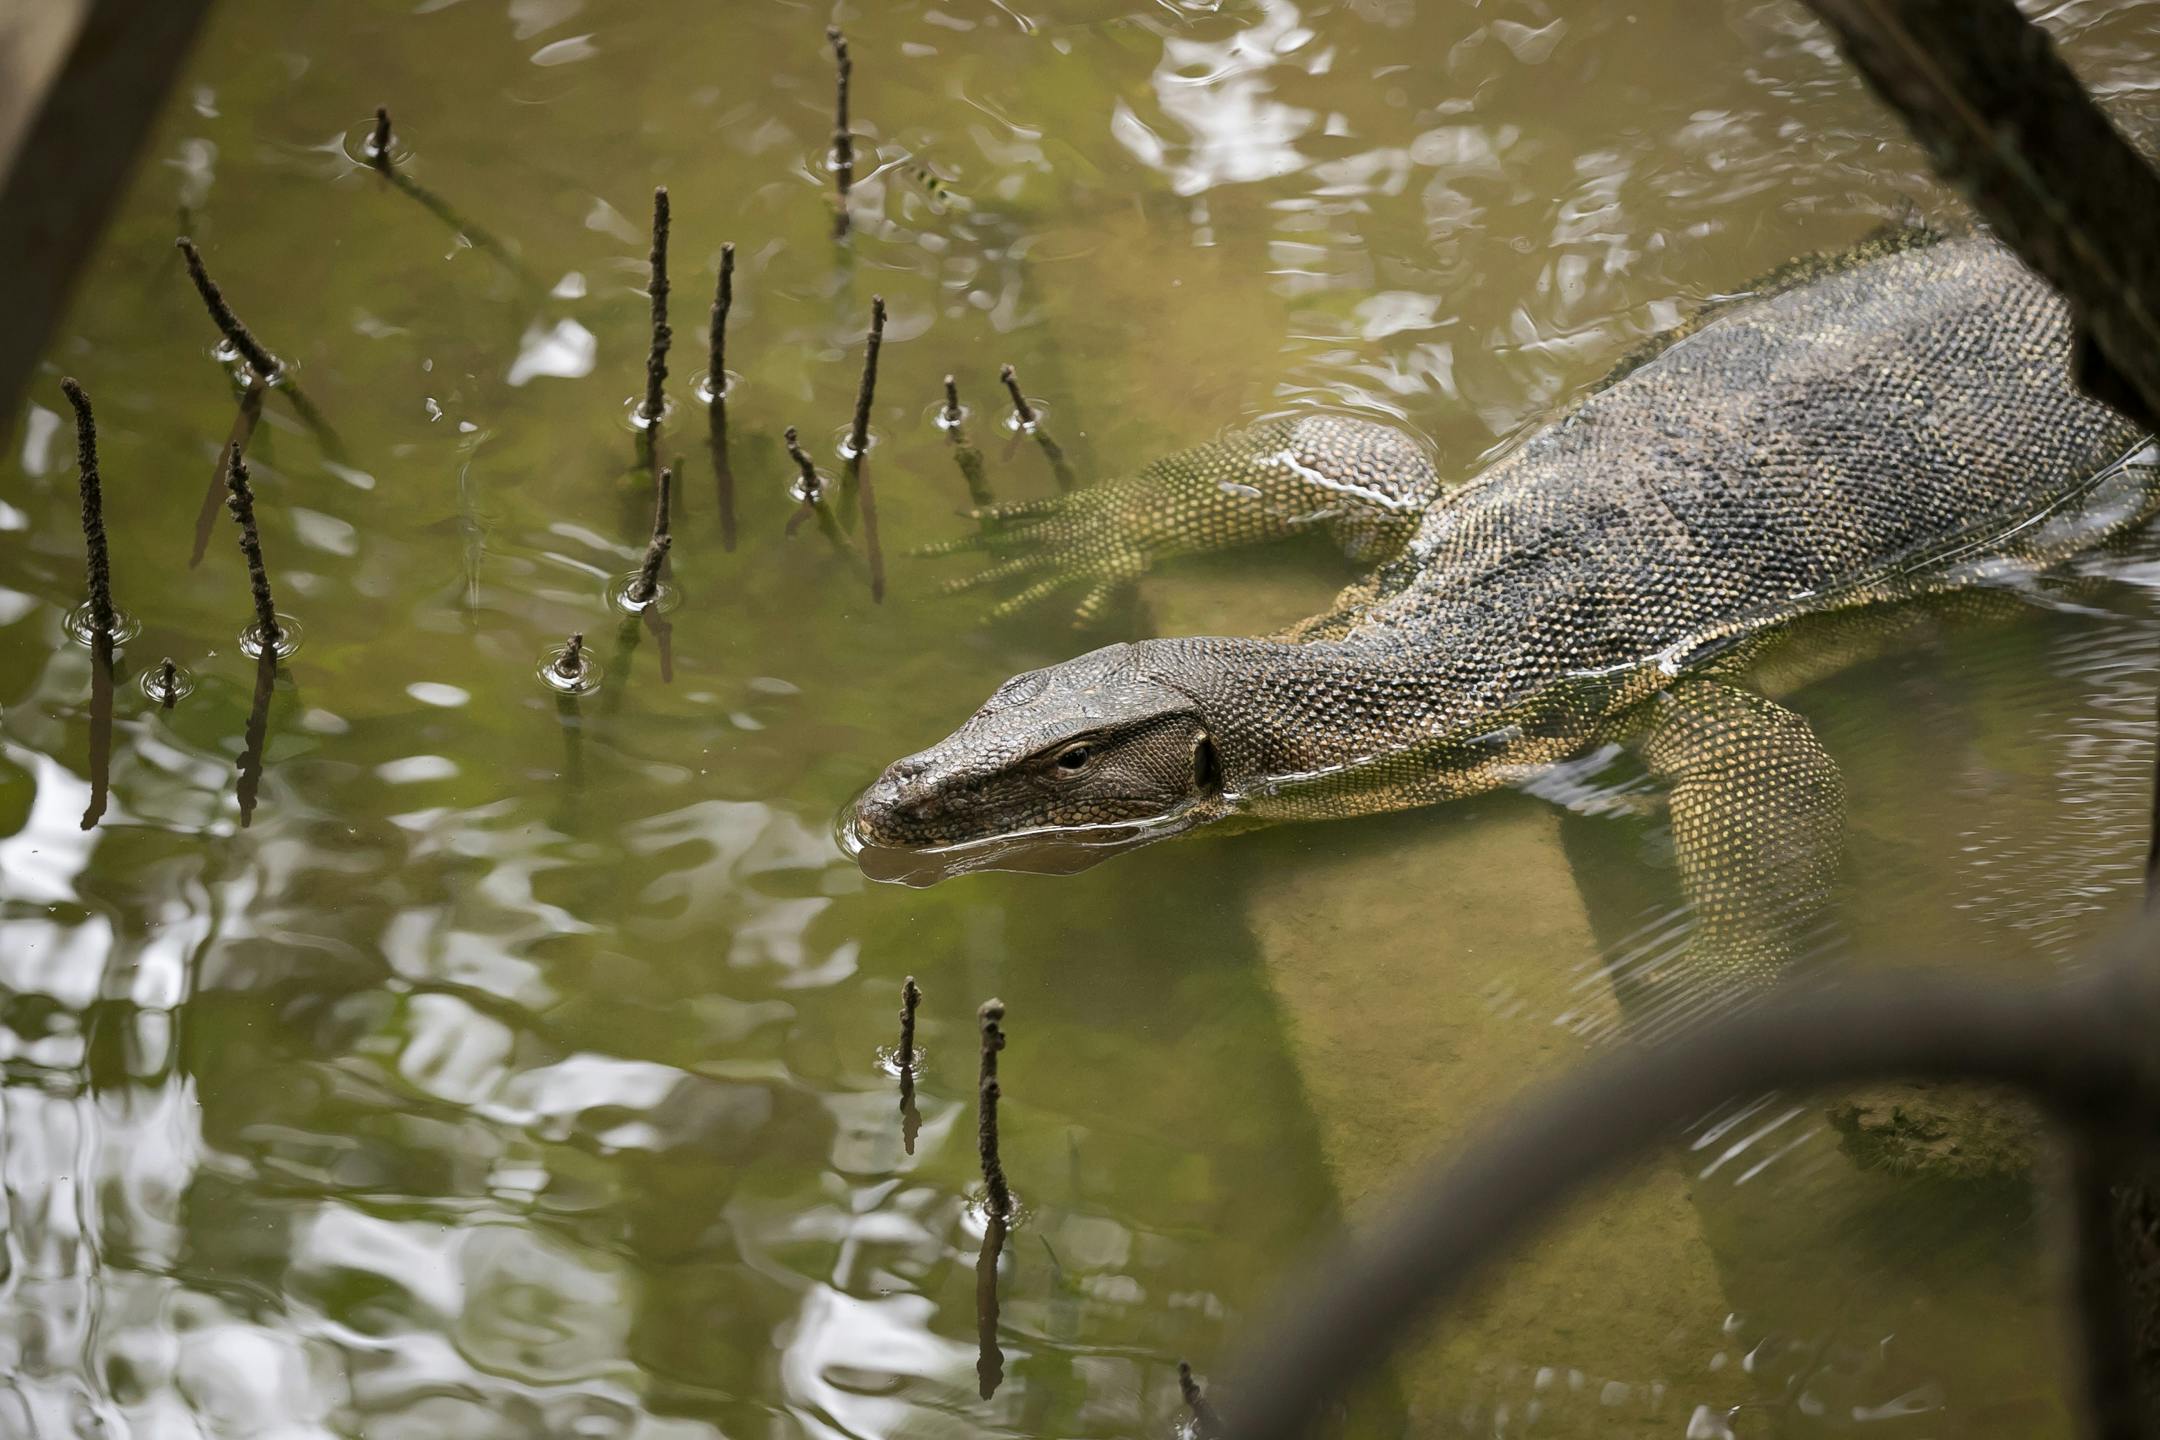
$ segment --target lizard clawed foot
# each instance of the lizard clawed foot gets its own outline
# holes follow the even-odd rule
[[[1037,607],[1064,589],[1086,586],[1072,619],[1076,629],[1100,624],[1120,590],[1148,569],[1146,549],[1120,530],[1117,511],[1094,492],[1080,492],[982,507],[965,513],[983,527],[974,533],[917,547],[909,553],[921,557],[982,553],[991,561],[977,572],[949,580],[941,587],[947,595],[1012,584],[1020,587],[988,609],[985,620],[1003,620]]]
[[[908,552],[912,557],[925,558],[954,554],[996,550],[1012,547],[1040,546],[1052,540],[1058,532],[1058,527],[1044,522],[1006,530],[986,530],[914,547]],[[968,512],[971,516],[979,517],[988,512]]]
[[[1115,599],[1145,571],[1145,560],[1135,552],[1121,552],[1108,556],[1088,554],[1077,557],[1046,548],[990,565],[975,573],[946,581],[942,591],[950,595],[1021,582],[1021,587],[989,608],[984,618],[991,621],[1003,620],[1034,608],[1060,592],[1080,585],[1085,588],[1071,618],[1075,629],[1086,629],[1102,623]]]
[[[1053,555],[1032,553],[989,566],[978,572],[946,581],[942,587],[943,594],[956,594],[1017,579],[1042,576],[1049,571],[1048,582],[1054,586],[1064,584],[1077,577],[1064,572]]]

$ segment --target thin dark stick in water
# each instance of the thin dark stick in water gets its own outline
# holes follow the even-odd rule
[[[732,306],[735,248],[731,242],[722,245],[722,250],[711,317],[709,348],[709,447],[713,458],[723,550],[732,552],[736,542],[736,521],[734,503],[734,479],[728,445],[726,347],[726,326]]]
[[[87,564],[87,586],[93,635],[109,638],[114,634],[116,613],[112,598],[108,547],[102,512],[102,490],[97,451],[95,419],[89,397],[76,380],[66,377],[60,384],[75,413],[77,433],[81,522],[86,544]]]
[[[785,526],[785,535],[792,536],[805,519],[813,518],[836,552],[849,562],[851,567],[867,577],[868,571],[843,534],[832,506],[825,503],[825,482],[817,472],[814,463],[801,447],[796,429],[791,426],[784,433],[786,448],[798,467],[800,477],[793,492],[801,502]]]
[[[723,244],[714,300],[711,310],[709,349],[709,381],[712,403],[717,404],[723,402],[726,386],[726,326],[732,306],[735,248],[732,242]]]
[[[979,1156],[986,1185],[986,1207],[993,1220],[1005,1220],[1011,1215],[1012,1199],[999,1154],[998,1106],[1002,1091],[998,1077],[998,1054],[1005,1048],[1006,1038],[1001,1026],[1006,1011],[1000,1000],[993,999],[982,1004],[978,1013],[981,1044],[979,1087],[978,1140]]]
[[[915,1057],[914,1042],[917,1012],[921,999],[921,992],[914,977],[910,975],[904,978],[900,1019],[900,1039],[896,1063],[903,1072],[912,1070]]]
[[[556,674],[567,680],[578,680],[584,668],[583,651],[585,638],[583,632],[577,632],[570,636],[563,652],[554,663],[553,668]]]
[[[1017,380],[1015,369],[1010,363],[1001,365],[1000,380],[1007,390],[1012,401],[1014,417],[1023,428],[1037,424],[1037,414],[1030,405]]]
[[[874,604],[882,602],[886,582],[878,529],[875,494],[868,472],[869,422],[873,403],[886,309],[882,296],[873,296],[872,316],[866,339],[864,364],[848,443],[848,479],[857,493],[863,528],[864,550]]]
[[[244,453],[260,418],[265,387],[260,378],[250,374],[239,399],[237,412],[224,449],[220,452],[199,511],[189,569],[197,568],[205,556],[226,489],[226,479],[232,456]]]
[[[235,451],[230,458],[228,473],[229,507],[241,530],[240,546],[246,559],[258,630],[264,652],[275,652],[282,637],[261,547],[248,469],[241,456]]]
[[[190,238],[184,236],[175,241],[185,259],[189,275],[218,329],[261,379],[268,383],[276,382],[284,367],[282,362],[259,342],[232,310],[221,290],[208,274],[197,249]]]
[[[667,268],[670,221],[669,194],[664,186],[654,190],[649,284],[648,288],[651,310],[651,340],[648,358],[646,389],[640,411],[648,426],[646,433],[656,457],[660,422],[664,411],[664,387],[667,374],[667,354],[671,344],[672,332],[667,320],[669,289]]]
[[[629,598],[640,605],[647,605],[654,601],[658,593],[660,572],[672,544],[670,529],[670,506],[674,471],[672,467],[663,467],[658,478],[656,507],[653,531],[639,574],[630,587]]]
[[[1019,384],[1013,366],[1006,364],[1001,367],[1000,378],[1013,401],[1013,414],[1021,430],[1031,435],[1050,463],[1056,483],[1062,494],[1076,489],[1077,480],[1062,450],[1041,423],[1039,413],[1030,405]]]
[[[797,428],[789,425],[784,432],[784,444],[800,470],[797,496],[806,505],[817,506],[823,497],[823,481],[810,458],[801,447]]]
[[[1181,1395],[1193,1416],[1196,1440],[1222,1440],[1224,1430],[1220,1417],[1206,1397],[1194,1376],[1190,1365],[1181,1359],[1178,1365],[1178,1372]]]
[[[834,55],[836,67],[836,96],[832,151],[837,190],[834,234],[836,238],[845,238],[850,226],[849,199],[853,180],[854,152],[849,114],[852,65],[846,39],[838,26],[828,26],[826,34]]]
[[[921,999],[921,992],[913,976],[907,976],[903,983],[900,1040],[897,1055],[897,1066],[899,1073],[899,1104],[902,1120],[902,1134],[905,1153],[912,1156],[920,1128],[920,1115],[915,1102],[914,1084],[916,1012]]]
[[[878,364],[887,312],[882,295],[874,295],[871,319],[866,338],[863,367],[848,442],[853,455],[860,456],[866,452],[870,443],[869,428],[877,377]]]
[[[172,709],[177,699],[178,680],[176,662],[167,656],[161,662],[158,673],[157,694],[162,709],[168,710]]]
[[[871,319],[866,338],[863,367],[853,419],[841,449],[846,461],[842,508],[845,512],[859,511],[863,527],[864,549],[874,603],[882,603],[885,577],[878,531],[874,489],[870,483],[867,453],[872,442],[869,428],[887,308],[881,296],[874,296]]]
[[[369,158],[374,167],[386,175],[391,173],[394,167],[391,155],[392,132],[390,117],[386,107],[378,106],[375,112],[375,125],[369,143]]]
[[[981,452],[969,442],[962,424],[964,413],[959,400],[955,376],[947,375],[944,379],[946,399],[944,415],[947,433],[953,445],[955,462],[962,474],[972,505],[981,511],[994,504],[994,496],[987,483]]]
[[[343,453],[339,437],[299,385],[290,378],[284,363],[258,341],[233,312],[218,286],[210,278],[192,241],[183,235],[175,242],[184,255],[189,273],[212,318],[230,345],[245,359],[253,377],[279,389],[286,396],[299,419],[314,432],[319,444],[332,459],[341,458]]]

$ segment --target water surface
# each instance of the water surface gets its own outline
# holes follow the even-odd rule
[[[1397,420],[1460,476],[1693,305],[1939,198],[1919,157],[1789,4],[900,3],[840,12],[856,57],[854,234],[831,237],[827,13],[801,4],[484,0],[309,6],[226,0],[186,69],[0,463],[0,1431],[33,1435],[1166,1436],[1180,1423],[1176,1359],[1211,1369],[1278,1280],[1412,1163],[1621,1026],[1605,967],[1668,952],[1685,931],[1658,822],[1566,822],[1543,798],[1161,846],[1072,877],[973,875],[926,892],[867,884],[831,840],[831,817],[888,760],[937,738],[1008,674],[1122,635],[1268,628],[1315,610],[1352,572],[1321,550],[1187,564],[1082,636],[1057,606],[1000,627],[936,588],[957,566],[900,552],[959,532],[967,490],[930,412],[954,372],[1000,496],[1048,494],[1051,466],[999,423],[997,365],[1014,363],[1075,470],[1096,480],[1258,416],[1317,406]],[[1854,1170],[1816,1100],[1762,1096],[1709,1119],[1521,1265],[1350,1417],[1362,1433],[2064,1434],[2046,1259],[2026,1184],[1903,1184]],[[1855,808],[1830,959],[1894,957],[2029,976],[2069,967],[2134,894],[2143,850],[2160,557],[2141,541],[1968,622],[1960,611],[1792,695],[1842,765]],[[237,647],[249,600],[228,521],[190,563],[235,398],[170,242],[182,226],[338,434],[332,451],[274,395],[250,449],[272,573],[304,643],[265,679]],[[641,553],[651,494],[624,411],[644,382],[646,212],[656,183],[672,191],[676,344],[662,456],[682,458],[666,625],[621,624],[604,597]],[[115,681],[108,793],[94,827],[92,663],[62,629],[82,582],[63,372],[97,397],[118,602],[142,622]],[[870,470],[891,578],[885,603],[812,526],[787,537],[790,424],[835,475],[872,293],[890,305]],[[1007,1002],[1005,1160],[1026,1211],[998,1263],[994,1356],[981,1347],[973,1109],[976,1004]],[[2088,79],[2138,107],[2160,11],[2092,2],[2044,15]],[[728,442],[739,540],[730,553],[695,379],[721,243],[738,247]],[[903,974],[925,988],[913,1153],[886,1066]],[[465,219],[467,235],[356,161],[375,105],[394,110],[402,171]],[[600,689],[567,705],[534,670],[574,630],[606,670]],[[136,683],[168,654],[198,687],[166,713]]]

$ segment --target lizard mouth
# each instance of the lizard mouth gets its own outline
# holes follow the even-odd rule
[[[924,888],[965,872],[991,871],[1056,875],[1074,874],[1128,850],[1181,834],[1211,818],[1207,807],[1195,801],[1166,813],[1132,820],[1082,825],[1040,827],[960,842],[911,846],[880,841],[863,822],[859,807],[851,801],[835,818],[836,841],[870,880]]]

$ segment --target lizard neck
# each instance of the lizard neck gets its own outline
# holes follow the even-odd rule
[[[1140,662],[1151,678],[1190,697],[1198,706],[1221,755],[1229,813],[1259,819],[1325,818],[1371,813],[1476,794],[1509,783],[1577,750],[1613,712],[1635,698],[1641,675],[1571,678],[1511,703],[1499,694],[1504,676],[1465,674],[1429,649],[1384,636],[1375,639],[1300,643],[1258,639],[1199,637],[1139,642]]]

